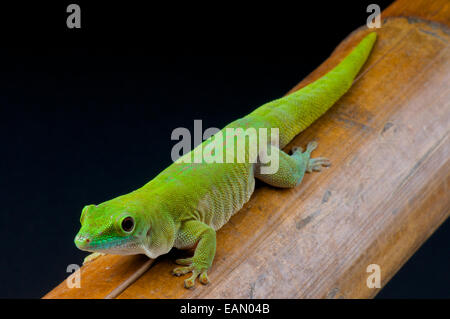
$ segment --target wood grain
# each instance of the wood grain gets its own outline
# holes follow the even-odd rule
[[[450,214],[450,100],[449,1],[398,1],[384,11],[382,28],[377,29],[378,39],[372,54],[349,92],[325,115],[291,142],[286,149],[315,140],[320,144],[314,155],[331,158],[332,166],[321,173],[307,174],[299,187],[285,191],[260,184],[250,201],[217,233],[217,254],[209,276],[212,282],[208,287],[198,284],[194,290],[182,289],[184,277],[173,277],[170,273],[175,264],[172,260],[182,252],[175,251],[158,259],[146,273],[120,294],[117,298],[366,298],[375,296],[379,289],[369,289],[366,284],[368,264],[380,264],[383,286]],[[105,256],[81,268],[82,289],[69,289],[64,281],[43,298],[103,298],[141,266],[147,260],[141,256]],[[298,89],[322,75],[339,62],[368,31],[361,27],[348,36],[325,62],[292,90]]]

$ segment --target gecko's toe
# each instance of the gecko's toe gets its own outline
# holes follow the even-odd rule
[[[199,276],[200,272],[194,269],[193,268],[191,277],[185,280],[184,283],[184,287],[188,289],[190,289],[194,287],[195,285],[195,281],[198,276]]]
[[[175,263],[179,265],[188,266],[192,264],[192,256],[191,258],[179,259],[175,260]]]
[[[191,266],[188,266],[184,267],[178,267],[174,269],[173,268],[172,274],[176,276],[181,276],[186,274],[192,271],[193,269],[193,267]]]
[[[198,276],[198,278],[201,284],[206,285],[210,283],[209,279],[207,275],[207,271],[206,270],[200,271],[194,269],[193,271],[192,269],[192,276],[184,281],[184,287],[188,289],[194,288],[195,286],[195,281]]]
[[[311,152],[317,148],[318,144],[316,141],[312,141],[308,143],[307,148],[307,152]]]
[[[199,279],[200,283],[203,283],[201,284],[206,285],[210,283],[209,279],[207,275],[207,271],[204,271],[200,274]]]
[[[184,287],[187,289],[191,289],[195,287],[195,279],[189,278],[184,281]]]
[[[191,277],[190,277],[184,281],[184,287],[188,289],[195,287],[195,282],[197,278],[201,284],[206,285],[210,283],[207,273],[207,269],[199,267],[195,267],[192,263],[192,258],[187,258],[185,259],[179,259],[175,261],[179,264],[184,265],[190,264],[189,266],[179,267],[173,269],[172,274],[176,276],[181,276],[186,274],[190,272],[192,273]]]
[[[313,158],[309,160],[308,165],[306,169],[306,171],[310,173],[314,171],[319,172],[322,170],[322,167],[329,167],[331,164],[330,160],[326,158],[322,157],[317,157],[319,158]]]
[[[85,257],[83,261],[83,265],[84,265],[97,259],[102,256],[104,256],[107,254],[99,252],[94,252],[96,253],[92,253]]]

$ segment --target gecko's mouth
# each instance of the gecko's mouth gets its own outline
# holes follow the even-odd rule
[[[81,234],[77,234],[74,241],[77,248],[84,251],[97,252],[113,253],[118,254],[123,254],[132,244],[128,238],[113,238],[109,237],[103,238],[92,238],[88,236]]]

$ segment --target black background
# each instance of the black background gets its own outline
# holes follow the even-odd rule
[[[96,5],[79,0],[82,12],[82,29],[69,31],[65,26],[67,3],[44,6],[40,4],[2,7],[0,67],[0,140],[1,150],[0,173],[1,200],[0,229],[1,257],[0,298],[39,298],[67,277],[66,268],[68,264],[80,264],[86,253],[76,250],[73,239],[79,227],[79,216],[83,205],[101,202],[140,187],[171,163],[170,152],[175,142],[170,140],[172,129],[179,127],[193,128],[193,119],[203,119],[203,127],[221,127],[268,101],[280,97],[318,66],[349,33],[366,22],[368,0],[332,6],[321,2],[307,9],[303,3],[296,7],[275,7],[259,4],[249,8],[219,2],[216,7],[184,7],[172,2],[166,8],[129,3],[118,5],[105,3]],[[450,225],[447,221],[409,261],[379,294],[379,298],[450,297],[449,254]],[[377,1],[383,10],[391,1]]]

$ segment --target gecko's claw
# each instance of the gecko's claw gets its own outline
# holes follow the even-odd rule
[[[195,287],[195,281],[198,276],[200,283],[205,285],[209,283],[209,279],[207,275],[207,269],[201,270],[192,265],[192,258],[187,258],[185,259],[180,259],[176,260],[176,263],[182,265],[187,265],[189,266],[179,267],[175,268],[172,273],[176,276],[181,276],[186,274],[192,271],[192,275],[184,281],[184,287],[188,289]]]

